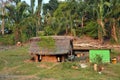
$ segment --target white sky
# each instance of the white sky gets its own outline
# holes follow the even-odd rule
[[[26,1],[30,6],[30,0],[23,0],[21,1]],[[50,1],[48,0],[43,0],[43,3],[48,3]],[[37,4],[37,0],[35,0],[35,4]]]
[[[43,3],[48,3],[50,1],[48,0],[43,0]],[[30,4],[30,0],[23,0],[21,1],[25,1],[29,4]],[[37,0],[35,0],[36,5],[37,4]],[[66,1],[64,0],[58,0],[61,1]]]
[[[27,2],[30,6],[30,3],[31,5],[30,0],[20,0],[22,1],[26,1],[26,4]],[[50,1],[48,0],[43,0],[43,3],[48,3]],[[37,1],[39,0],[35,0],[35,9],[37,5]]]
[[[22,1],[26,1],[26,4],[27,2],[30,6],[30,3],[31,5],[30,0],[20,0]],[[48,3],[50,1],[48,0],[43,0],[43,3]],[[35,0],[35,9],[37,5],[37,1],[39,0]],[[66,1],[64,0],[57,0],[60,1]]]

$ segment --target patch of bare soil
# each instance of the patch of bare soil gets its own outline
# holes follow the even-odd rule
[[[94,39],[90,37],[87,36],[83,36],[79,38],[77,36],[74,40],[75,43],[90,43],[88,42],[100,44],[100,41],[96,39]]]
[[[16,46],[8,46],[0,45],[0,51],[8,50],[12,49],[16,49]]]
[[[44,79],[40,79],[43,80],[57,80],[53,78],[42,78]]]
[[[97,49],[101,48],[105,48],[112,49],[116,50],[120,52],[119,49],[120,49],[120,45],[116,44],[111,44],[108,42],[101,43],[98,39],[94,39],[90,37],[86,36],[83,36],[79,38],[75,38],[73,41],[73,46],[76,47],[83,47],[88,48],[86,47],[91,48],[99,48]]]
[[[35,76],[31,75],[33,76],[29,75],[31,76],[21,75],[0,75],[0,80],[39,80],[39,78]]]
[[[3,71],[0,72],[0,74],[7,74],[8,72],[12,72],[11,71],[16,69],[22,65],[18,65],[20,66],[11,67],[13,68],[4,67]]]
[[[45,64],[41,64],[37,67],[43,68],[50,69],[54,67],[60,63],[55,63],[54,65],[50,66],[49,66]]]
[[[105,70],[102,72],[110,76],[119,77],[119,75],[113,72],[106,70]]]
[[[44,68],[48,69],[50,67],[44,64],[40,64],[40,65],[36,67]]]
[[[27,63],[31,63],[35,61],[31,60],[26,60],[23,62]]]

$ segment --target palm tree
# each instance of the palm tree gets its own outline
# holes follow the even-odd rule
[[[20,0],[16,0],[13,2],[17,5],[11,4],[7,5],[6,8],[8,12],[7,13],[7,14],[9,18],[10,20],[11,18],[11,20],[14,25],[14,31],[15,39],[16,43],[18,41],[20,41],[21,37],[22,29],[21,31],[22,27],[23,24],[20,23],[27,17],[28,17],[29,14],[27,12],[29,6],[28,5],[26,2],[21,2]],[[19,3],[19,1],[20,1],[20,2]]]
[[[4,31],[5,23],[5,6],[12,0],[7,0],[3,1],[5,0],[0,0],[1,7],[2,13],[2,26],[1,27],[2,35],[4,35]]]

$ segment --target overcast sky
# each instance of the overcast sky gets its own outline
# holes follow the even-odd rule
[[[22,1],[26,1],[30,6],[30,3],[31,5],[30,0],[20,0]],[[50,1],[48,0],[43,0],[43,3],[48,3]],[[35,0],[35,9],[37,5],[37,1],[39,0]],[[64,0],[57,0],[60,1],[66,1]]]
[[[50,1],[48,0],[43,0],[43,3],[48,3]],[[21,1],[25,1],[29,4],[30,4],[30,0],[23,0]],[[35,0],[36,5],[37,4],[37,0]]]
[[[48,3],[50,1],[48,0],[43,0],[43,3]],[[30,0],[23,0],[21,1],[25,1],[29,4],[30,4]],[[37,0],[35,0],[36,2],[35,3],[37,4]],[[65,1],[63,0],[58,0],[61,1]]]

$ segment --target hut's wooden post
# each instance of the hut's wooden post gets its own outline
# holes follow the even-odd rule
[[[62,62],[66,61],[65,60],[65,57],[63,55],[61,61]]]
[[[35,62],[38,62],[38,55],[34,55],[34,58]]]
[[[99,70],[97,68],[97,64],[94,64],[94,71],[95,71]]]

